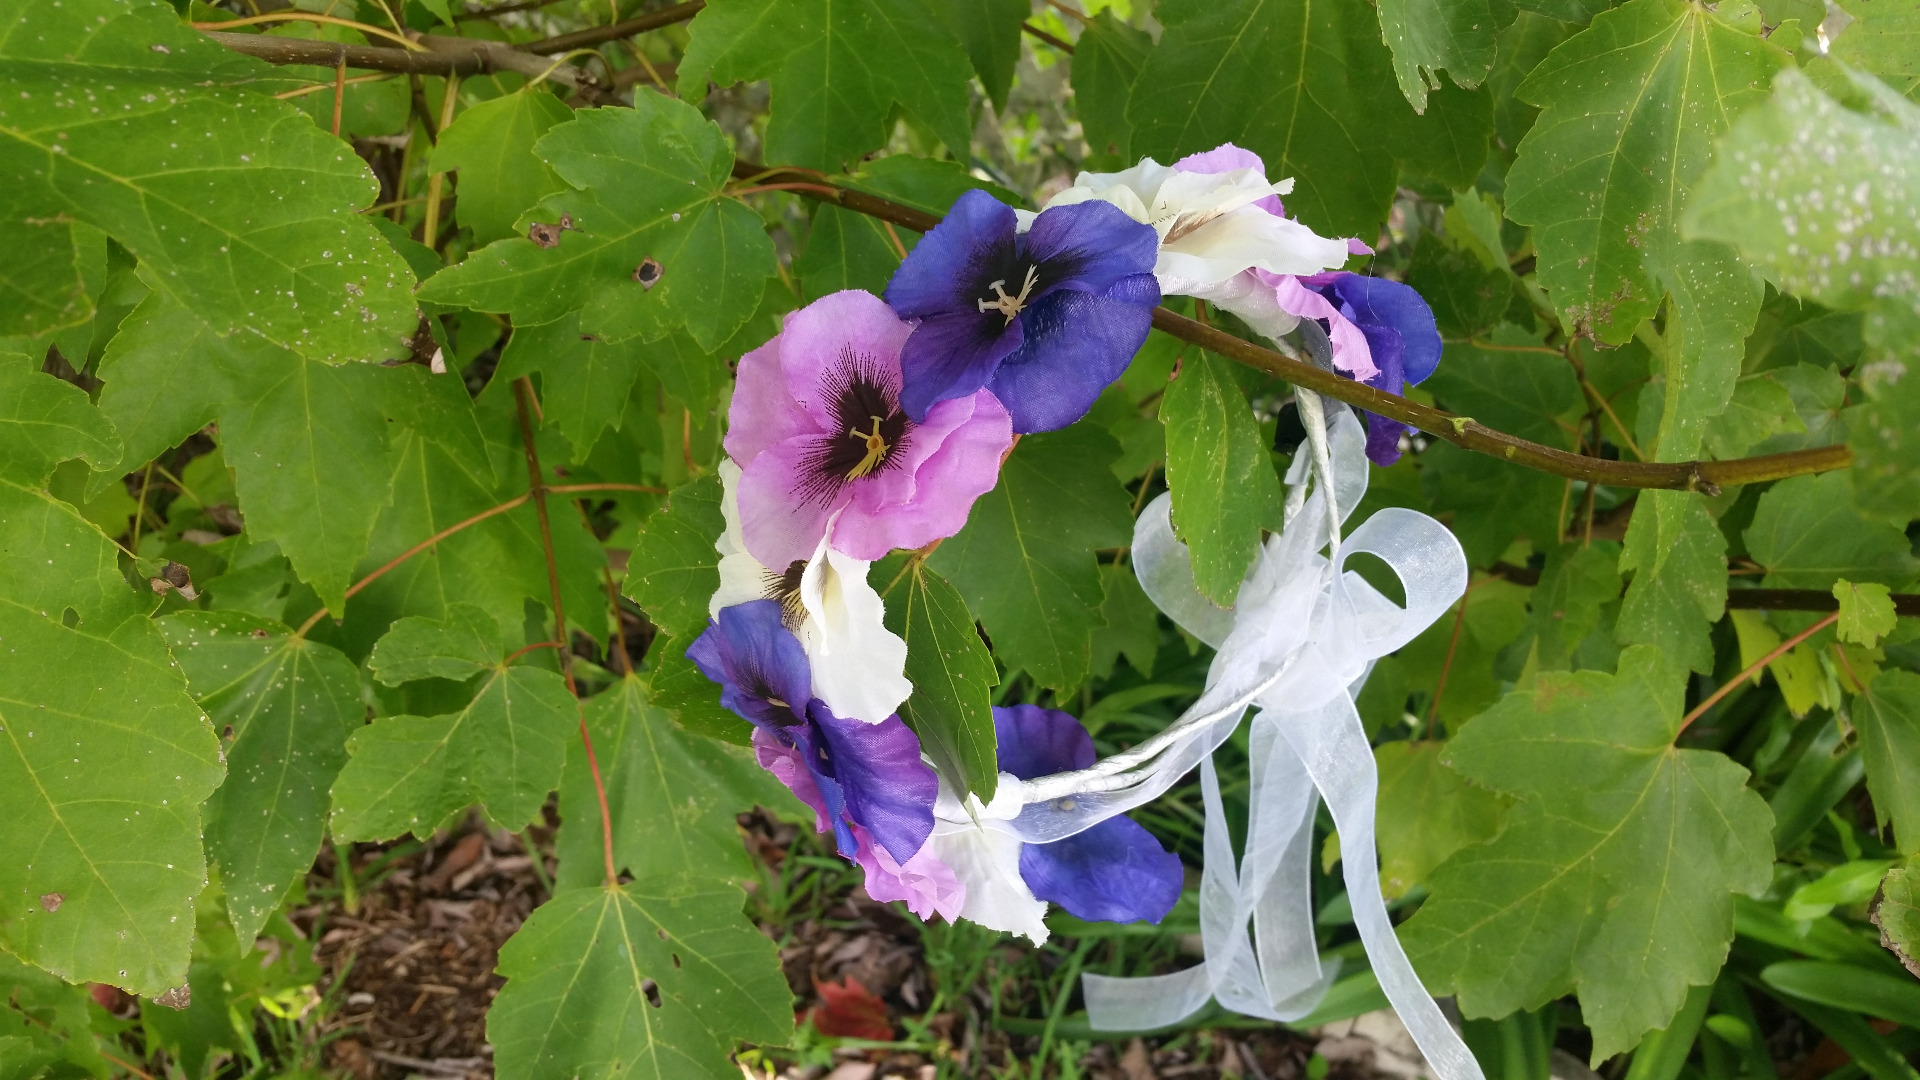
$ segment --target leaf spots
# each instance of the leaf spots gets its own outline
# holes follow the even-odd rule
[[[649,255],[637,265],[633,273],[633,280],[641,285],[644,290],[650,291],[661,279],[664,273],[664,269],[660,262]]]
[[[651,978],[643,978],[641,982],[641,989],[651,1007],[659,1008],[663,1005],[657,982]]]
[[[65,902],[65,895],[56,891],[43,894],[39,897],[39,902],[43,910],[49,913],[57,912]]]

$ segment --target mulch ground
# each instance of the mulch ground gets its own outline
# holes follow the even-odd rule
[[[514,834],[487,830],[475,819],[411,853],[391,845],[355,845],[351,852],[356,880],[367,881],[351,913],[339,898],[295,909],[291,918],[306,932],[320,925],[316,959],[327,972],[320,988],[335,1004],[323,1024],[329,1066],[353,1080],[491,1078],[493,1073],[484,1014],[505,981],[494,973],[497,951],[547,895],[532,860],[539,857],[551,877],[550,829],[530,829],[537,850],[529,853]],[[1037,1053],[1039,1039],[1000,1032],[983,1022],[992,1005],[987,987],[973,987],[941,1015],[924,1015],[935,995],[917,928],[888,905],[876,904],[855,887],[797,925],[761,927],[775,941],[785,941],[779,957],[801,1014],[844,1016],[847,1003],[829,1011],[827,997],[854,982],[885,1004],[870,1020],[899,1030],[903,1018],[916,1018],[946,1042],[964,1074],[987,1076]],[[1196,1034],[1170,1040],[1095,1045],[1079,1064],[1079,1075],[1097,1080],[1211,1080],[1218,1077],[1300,1080],[1316,1041],[1293,1032],[1271,1031]],[[842,1050],[832,1065],[790,1066],[780,1080],[932,1080],[937,1066],[923,1053]],[[775,869],[802,840],[794,826],[759,812],[740,816],[749,849]],[[1366,1080],[1375,1074],[1363,1056],[1334,1062],[1328,1080]],[[310,883],[318,889],[336,886],[334,855],[327,850],[316,864]]]

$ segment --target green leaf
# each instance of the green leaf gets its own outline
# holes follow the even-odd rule
[[[330,787],[347,758],[345,740],[366,716],[354,663],[336,649],[295,636],[283,624],[235,611],[189,611],[173,614],[159,623],[186,677],[188,687],[226,741],[227,779],[206,804],[206,846],[211,860],[219,866],[233,928],[244,952],[250,950],[264,923],[317,856],[328,812]]]
[[[1021,49],[1021,24],[1032,12],[1030,0],[923,0],[929,15],[940,21],[963,46],[972,66],[995,109],[1004,111]],[[1080,60],[1076,50],[1075,64]]]
[[[1744,538],[1750,556],[1769,571],[1763,583],[1766,587],[1829,589],[1837,578],[1901,586],[1913,577],[1918,566],[1911,553],[1911,546],[1902,529],[1868,517],[1856,507],[1851,472],[1845,470],[1781,480],[1762,494]]]
[[[1841,639],[1871,648],[1882,638],[1892,633],[1898,621],[1888,586],[1871,582],[1855,583],[1841,579],[1834,583],[1832,591],[1839,605],[1839,617],[1836,634]]]
[[[1101,572],[1105,597],[1101,612],[1104,624],[1093,631],[1090,671],[1094,677],[1104,679],[1111,676],[1116,662],[1122,654],[1137,673],[1152,676],[1160,640],[1159,611],[1141,587],[1131,565],[1116,562],[1102,565]]]
[[[1756,445],[1775,435],[1805,433],[1808,427],[1800,417],[1791,391],[1784,382],[1769,373],[1739,379],[1725,410],[1709,421],[1703,434],[1703,445],[1713,458],[1725,460],[1745,455]]]
[[[880,293],[902,261],[901,248],[911,252],[921,234],[867,215],[823,203],[816,208],[804,251],[796,263],[807,296],[814,298],[852,287]],[[877,159],[846,180],[844,185],[942,216],[965,190],[981,189],[1014,206],[1025,202],[1017,194],[974,176],[956,162],[931,160],[898,154]],[[761,341],[741,342],[743,352]]]
[[[1627,531],[1619,564],[1622,573],[1633,572],[1616,627],[1619,642],[1655,645],[1677,663],[1704,673],[1713,670],[1713,650],[1707,631],[1724,613],[1726,590],[1726,538],[1699,495],[1687,492],[1652,490],[1642,492]]]
[[[1382,0],[1378,8],[1382,34],[1392,52],[1395,75],[1401,91],[1417,112],[1425,111],[1429,87],[1440,89],[1439,71],[1444,68],[1459,87],[1477,87],[1490,70],[1494,61],[1497,26],[1489,0]]]
[[[112,1076],[111,1068],[100,1054],[101,1037],[91,1030],[91,1001],[86,987],[69,985],[0,951],[0,999],[8,1002],[8,1008],[0,1011],[0,1078],[32,1080],[45,1074],[41,1071],[61,1061],[76,1071],[54,1075]]]
[[[721,484],[717,475],[710,474],[674,489],[666,506],[645,520],[629,557],[625,593],[646,610],[650,619],[668,633],[691,641],[709,624],[709,601],[719,586],[717,540],[726,529],[721,507]]]
[[[689,26],[691,39],[678,73],[677,90],[695,106],[705,99],[707,85],[770,79],[773,112],[766,133],[766,161],[832,172],[847,168],[884,144],[890,131],[889,111],[896,102],[914,115],[953,151],[963,155],[971,143],[965,86],[969,79],[965,55],[916,0],[721,0],[705,7]]]
[[[1780,50],[1719,20],[1706,8],[1676,0],[1634,0],[1594,18],[1590,27],[1561,44],[1529,75],[1516,94],[1544,110],[1522,143],[1508,179],[1508,214],[1532,229],[1539,256],[1539,279],[1571,329],[1617,345],[1660,305],[1659,267],[1682,267],[1686,256],[1673,250],[1680,207],[1707,164],[1713,139],[1727,130],[1734,115],[1763,99],[1769,78],[1788,61]]]
[[[1491,843],[1460,850],[1433,874],[1432,894],[1401,933],[1429,985],[1453,991],[1467,1016],[1501,1016],[1576,991],[1598,1063],[1672,1020],[1692,986],[1710,982],[1721,968],[1733,930],[1733,893],[1758,894],[1772,880],[1771,816],[1741,767],[1716,752],[1674,749],[1686,681],[1655,647],[1639,646],[1622,653],[1618,672],[1545,673],[1469,724],[1449,743],[1443,760],[1475,783],[1515,796],[1504,833]]]
[[[1868,785],[1879,824],[1892,823],[1898,850],[1907,855],[1920,854],[1920,675],[1900,670],[1886,670],[1873,679],[1852,717],[1859,734]]]
[[[430,678],[465,680],[497,663],[502,655],[499,624],[481,608],[465,603],[449,603],[443,620],[411,616],[396,621],[376,645],[367,663],[375,678],[389,686]]]
[[[1541,670],[1565,670],[1578,647],[1598,623],[1602,606],[1621,597],[1618,558],[1610,544],[1568,544],[1550,550],[1540,579],[1531,596],[1526,637],[1532,639],[1532,662]]]
[[[751,316],[775,267],[773,247],[756,212],[720,193],[730,177],[733,152],[723,133],[686,103],[643,92],[632,109],[585,109],[540,137],[534,152],[576,191],[551,196],[523,217],[557,226],[572,222],[548,248],[523,235],[492,244],[423,283],[418,294],[424,300],[512,315],[517,324],[547,324],[579,310],[581,331],[611,342],[657,339],[682,325],[702,347],[717,347]],[[662,274],[649,289],[636,280],[636,270],[651,257]]]
[[[1505,580],[1480,580],[1464,598],[1464,617],[1458,605],[1432,624],[1395,656],[1407,690],[1426,691],[1428,701],[1420,716],[1434,716],[1432,698],[1445,678],[1437,718],[1451,730],[1498,701],[1504,687],[1495,670],[1500,652],[1521,633],[1529,621],[1526,608],[1528,590]],[[1405,692],[1394,714],[1404,713]]]
[[[459,170],[457,220],[473,229],[475,241],[482,244],[517,234],[516,219],[548,195],[565,190],[566,185],[534,152],[535,143],[550,129],[572,118],[573,111],[544,87],[529,87],[469,106],[442,133],[431,154],[431,167],[436,171]]]
[[[1443,338],[1460,339],[1476,336],[1498,325],[1510,305],[1514,295],[1511,275],[1503,269],[1490,269],[1472,255],[1436,242],[1426,242],[1417,247],[1407,273],[1407,284],[1415,288],[1430,305]],[[1435,373],[1451,372],[1451,364],[1443,364]],[[1457,349],[1471,346],[1453,345]]]
[[[0,244],[14,254],[0,270],[0,334],[35,338],[87,323],[96,313],[80,267],[70,218],[9,219],[0,220]]]
[[[911,697],[901,706],[900,717],[913,729],[938,770],[957,792],[970,792],[989,802],[997,786],[998,765],[990,689],[1000,681],[993,657],[975,628],[974,619],[958,589],[916,559],[889,558],[878,565],[875,579],[892,583],[884,590],[886,627],[908,643],[905,675],[914,687]]]
[[[332,833],[342,839],[389,839],[407,832],[423,837],[448,824],[471,804],[479,804],[490,823],[516,831],[535,819],[547,794],[560,783],[568,739],[577,724],[578,707],[561,675],[540,668],[496,662],[482,679],[471,701],[457,713],[435,717],[399,716],[383,718],[354,732],[347,745],[351,757],[333,787]],[[421,654],[445,657],[468,644],[469,617],[490,618],[476,611],[458,613],[442,630],[445,640],[436,647],[427,640],[429,628],[413,625],[400,629],[415,663],[429,670],[434,662]],[[497,640],[498,629],[479,627]]]
[[[589,701],[585,713],[604,780],[612,823],[615,865],[652,888],[721,880],[740,881],[752,878],[753,868],[734,815],[758,805],[800,810],[798,802],[755,759],[752,752],[687,731],[649,701],[644,683],[631,675]],[[588,887],[603,881],[602,830],[598,802],[582,743],[571,739],[559,805],[562,827],[556,840],[556,888]]]
[[[1471,566],[1490,566],[1518,536],[1528,539],[1537,550],[1559,545],[1563,496],[1569,491],[1564,480],[1487,455],[1464,450],[1450,444],[1434,442],[1421,455],[1422,482],[1430,492],[1434,511],[1454,511],[1450,528],[1461,542]]]
[[[1379,776],[1377,841],[1381,860],[1381,889],[1388,899],[1397,899],[1415,885],[1427,882],[1433,870],[1459,849],[1492,839],[1502,827],[1506,806],[1500,797],[1468,783],[1460,774],[1444,766],[1440,759],[1444,744],[1427,741],[1419,742],[1393,741],[1374,750]]]
[[[379,381],[391,370],[368,366],[333,367],[288,357],[289,362],[255,375],[250,395],[221,409],[221,436],[229,464],[234,468],[243,512],[252,536],[277,541],[301,578],[312,585],[331,611],[344,611],[344,591],[367,548],[379,514],[393,491],[386,449],[388,425],[379,405]]]
[[[8,705],[0,713],[0,819],[0,894],[10,898],[0,918],[0,947],[71,982],[101,981],[151,996],[184,982],[191,947],[193,901],[204,885],[200,806],[221,782],[218,743],[141,599],[121,578],[115,546],[70,508],[36,492],[0,480],[0,642],[0,682]]]
[[[1296,177],[1296,187],[1285,199],[1288,211],[1323,234],[1373,236],[1386,215],[1395,185],[1394,155],[1379,129],[1405,124],[1412,113],[1390,78],[1392,59],[1381,39],[1373,12],[1366,7],[1295,0],[1163,0],[1153,12],[1165,29],[1134,84],[1125,116],[1132,129],[1128,154],[1168,161],[1230,141],[1261,155],[1270,178]]]
[[[1899,0],[1847,0],[1840,6],[1854,21],[1841,31],[1831,50],[1831,55],[1838,60],[1880,77],[1911,98],[1920,87],[1920,9]]]
[[[1543,348],[1536,338],[1505,326],[1493,333],[1491,343],[1510,348],[1485,350],[1470,344],[1449,344],[1443,347],[1443,361],[1423,387],[1452,410],[1503,431],[1559,448],[1572,448],[1574,432],[1559,418],[1583,404],[1582,391],[1567,360],[1541,352],[1511,351],[1520,347]]]
[[[1283,505],[1279,480],[1257,422],[1227,360],[1194,349],[1185,356],[1178,376],[1168,385],[1159,411],[1167,432],[1167,482],[1172,494],[1172,521],[1177,535],[1191,551],[1196,583],[1202,593],[1221,605],[1230,606],[1261,541],[1261,530],[1281,528]]]
[[[613,343],[580,331],[580,316],[576,313],[540,326],[515,326],[493,378],[510,379],[535,372],[543,373],[541,403],[545,422],[557,426],[572,448],[571,462],[583,464],[603,431],[620,425],[633,385],[644,369],[643,356],[672,346],[673,337],[647,345],[634,339]]]
[[[1763,291],[1759,281],[1731,250],[1717,244],[1694,241],[1676,244],[1673,261],[1660,272],[1660,281],[1672,296],[1665,338],[1666,357],[1663,406],[1654,446],[1643,448],[1662,461],[1692,460],[1699,453],[1708,425],[1725,410],[1735,390],[1744,357],[1743,343],[1757,320]]]
[[[1920,986],[1911,979],[1860,968],[1855,965],[1814,960],[1790,960],[1770,964],[1760,972],[1760,979],[1770,986],[1794,997],[1854,1012],[1861,1012],[1907,1027],[1920,1027]]]
[[[1103,595],[1097,549],[1126,547],[1133,532],[1128,493],[1111,474],[1110,465],[1121,451],[1110,435],[1089,425],[1074,425],[1059,431],[1025,436],[1003,465],[995,488],[975,502],[965,527],[935,550],[928,563],[956,586],[986,629],[998,655],[1008,666],[1023,669],[1041,686],[1066,691],[1077,687],[1088,675],[1093,631],[1102,624]]]
[[[1896,955],[1907,969],[1920,976],[1920,943],[1920,869],[1909,867],[1894,870],[1888,873],[1870,910],[1871,919],[1881,932],[1881,944]]]
[[[1083,25],[1075,46],[1070,72],[1074,101],[1085,139],[1094,157],[1116,168],[1132,164],[1129,150],[1131,130],[1125,114],[1129,96],[1154,44],[1149,34],[1115,18],[1111,9],[1101,11]]]
[[[1853,87],[1864,99],[1865,111],[1856,112],[1836,102],[1800,72],[1786,72],[1776,81],[1772,100],[1742,117],[1723,141],[1719,162],[1701,181],[1683,222],[1689,234],[1731,243],[1783,290],[1841,310],[1872,306],[1880,313],[1914,319],[1920,304],[1920,223],[1912,209],[1920,200],[1920,110],[1868,76],[1853,75]],[[1875,335],[1869,319],[1869,340],[1896,349],[1896,338]]]
[[[624,886],[564,890],[538,909],[500,951],[499,972],[509,980],[487,1013],[487,1034],[503,1076],[733,1080],[739,1070],[728,1058],[740,1040],[781,1046],[792,1036],[790,997],[773,942],[739,914],[744,896],[732,885],[699,891],[658,889],[642,878]]]
[[[42,484],[58,462],[80,456],[99,469],[110,467],[120,459],[123,447],[113,429],[79,388],[38,371],[28,357],[0,352],[0,476],[30,484]]]
[[[155,286],[211,322],[217,334],[257,337],[326,363],[398,357],[415,324],[411,274],[370,222],[352,212],[373,202],[379,188],[366,164],[290,104],[228,87],[271,76],[268,66],[222,48],[184,25],[166,4],[70,0],[60,7],[17,6],[0,18],[0,77],[12,87],[0,112],[0,220],[72,218],[105,231],[139,258]],[[84,87],[99,103],[82,108],[74,93]],[[269,193],[298,191],[299,198],[268,198]]]

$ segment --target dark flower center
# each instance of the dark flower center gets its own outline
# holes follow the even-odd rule
[[[763,587],[765,598],[778,601],[781,607],[783,624],[789,629],[797,631],[805,619],[806,613],[801,593],[801,583],[807,564],[806,560],[793,560],[783,573],[765,572]]]
[[[848,483],[874,476],[898,465],[914,426],[898,405],[898,373],[888,373],[875,358],[845,349],[823,378],[822,392],[837,433],[819,438],[802,459],[804,479],[797,494],[804,499],[828,501]],[[787,574],[793,576],[797,590],[798,574],[790,567]]]

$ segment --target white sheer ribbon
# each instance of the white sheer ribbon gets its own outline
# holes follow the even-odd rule
[[[1173,533],[1168,495],[1154,500],[1137,521],[1131,557],[1144,590],[1177,624],[1218,650],[1205,690],[1194,706],[1159,736],[1083,771],[1036,778],[1023,784],[1023,810],[1007,826],[1029,843],[1061,839],[1157,796],[1198,764],[1206,816],[1200,909],[1205,962],[1172,975],[1135,979],[1082,976],[1090,1021],[1097,1030],[1144,1030],[1176,1023],[1214,999],[1235,1012],[1283,1021],[1301,1018],[1318,1004],[1337,971],[1320,964],[1313,932],[1309,879],[1313,817],[1319,798],[1326,799],[1341,839],[1343,871],[1356,924],[1383,991],[1442,1080],[1482,1080],[1481,1069],[1416,976],[1397,940],[1379,890],[1374,837],[1377,780],[1372,753],[1353,701],[1373,662],[1404,645],[1451,608],[1467,586],[1467,561],[1450,532],[1426,515],[1396,507],[1379,511],[1343,540],[1340,525],[1364,493],[1367,475],[1362,428],[1351,412],[1342,410],[1327,424],[1318,399],[1299,395],[1310,445],[1291,470],[1287,526],[1265,544],[1230,610],[1211,604],[1195,588],[1189,552]],[[1258,706],[1250,730],[1250,809],[1244,857],[1235,864],[1211,753],[1237,725],[1248,704]],[[1389,600],[1344,565],[1361,551],[1379,557],[1401,578],[1405,607]],[[1300,499],[1310,467],[1315,481],[1310,496]]]

